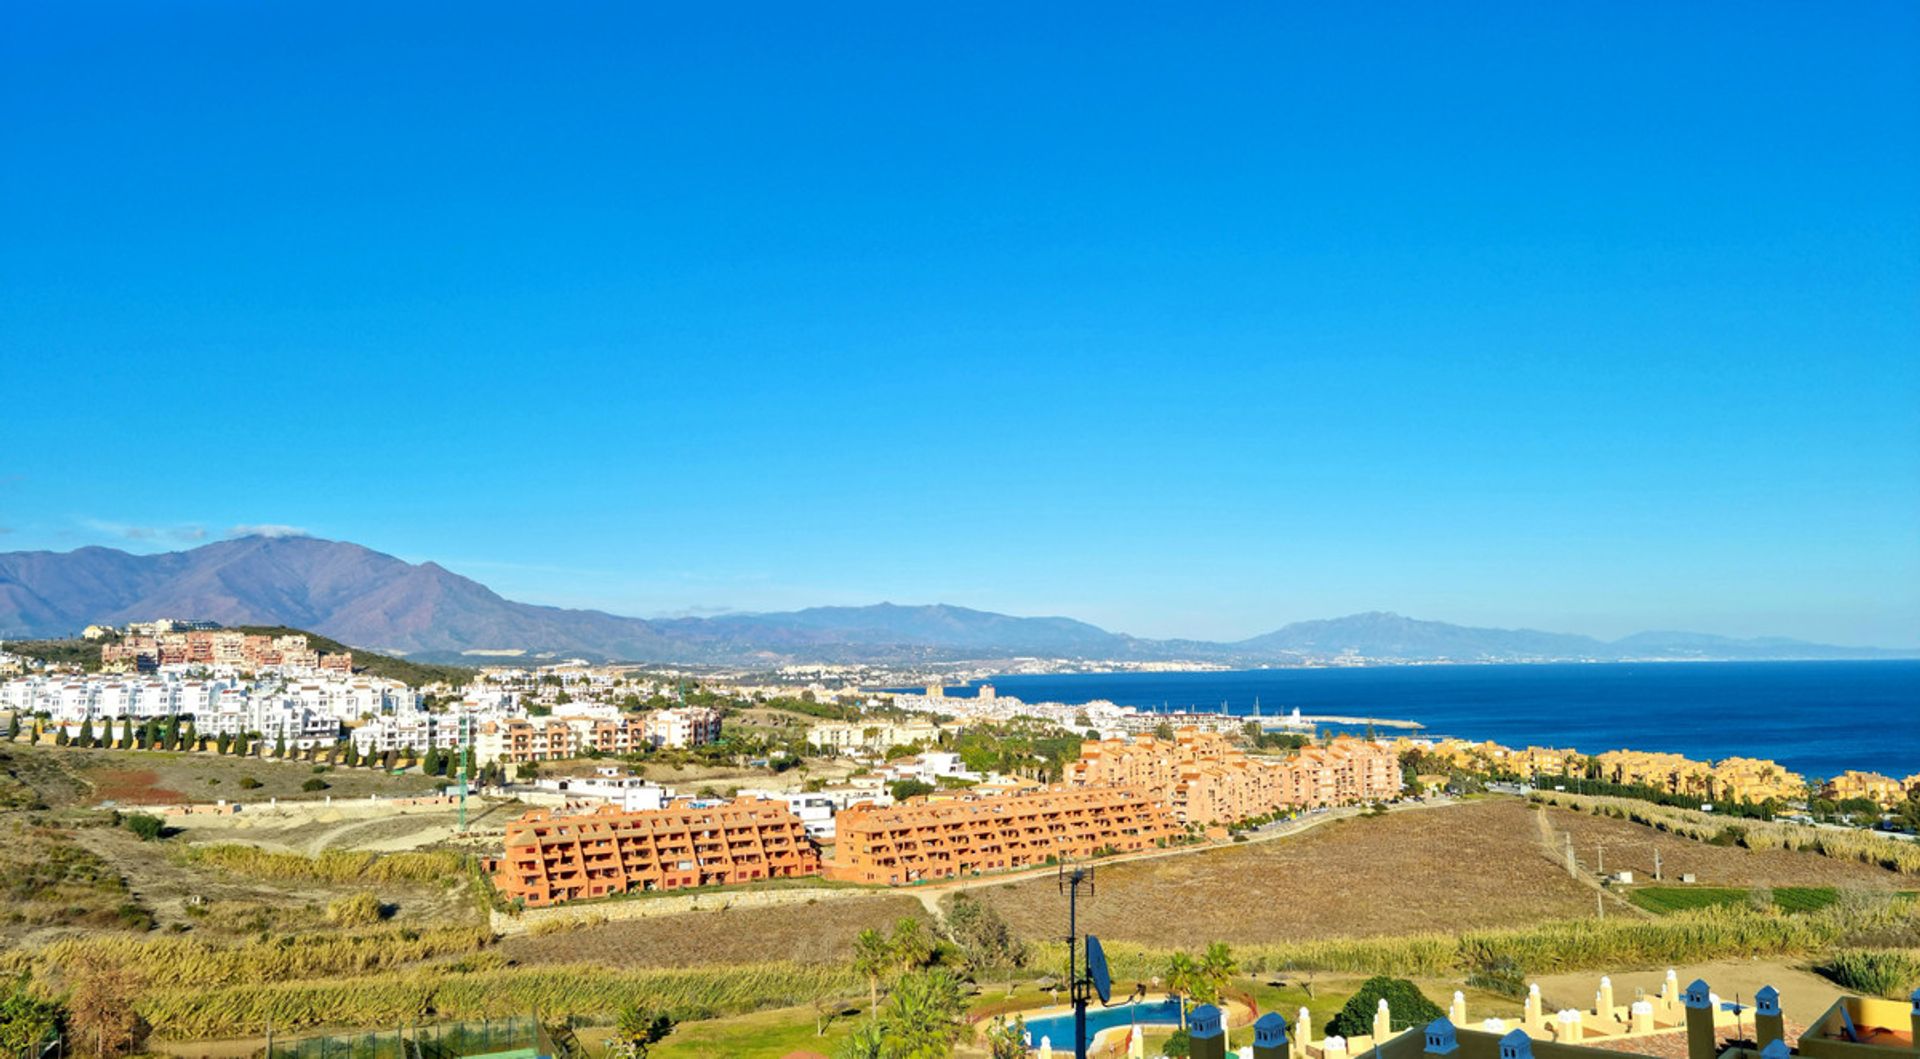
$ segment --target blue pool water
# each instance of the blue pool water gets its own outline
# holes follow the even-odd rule
[[[1135,1023],[1154,1025],[1175,1025],[1180,1019],[1178,1001],[1170,997],[1157,1001],[1118,1005],[1108,1008],[1091,1005],[1087,1013],[1088,1044],[1102,1031]],[[1043,1038],[1048,1038],[1056,1052],[1065,1049],[1072,1052],[1073,1016],[1069,1014],[1027,1020],[1026,1028],[1032,1046],[1037,1047]]]

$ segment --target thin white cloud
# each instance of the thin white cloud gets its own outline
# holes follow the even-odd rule
[[[283,524],[240,524],[229,528],[227,536],[232,537],[241,537],[256,536],[274,538],[312,536],[306,528]]]
[[[89,518],[81,520],[82,524],[94,532],[106,534],[133,541],[162,541],[187,542],[203,540],[208,536],[204,527],[190,524],[171,526],[154,526],[131,524]]]

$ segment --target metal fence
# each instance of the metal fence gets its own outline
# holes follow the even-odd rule
[[[469,1057],[507,1054],[554,1059],[563,1055],[534,1015],[493,1019],[413,1025],[353,1034],[270,1041],[265,1059],[465,1059]]]

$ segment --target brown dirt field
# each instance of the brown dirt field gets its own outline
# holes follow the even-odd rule
[[[925,918],[924,908],[912,897],[877,896],[831,900],[815,904],[721,911],[611,922],[538,936],[516,935],[501,942],[501,951],[510,959],[523,964],[586,963],[622,968],[675,967],[788,960],[821,963],[843,963],[851,958],[853,938],[866,927],[887,930],[904,915]]]
[[[1158,945],[1198,946],[1214,940],[1254,943],[1503,927],[1593,914],[1593,892],[1544,857],[1531,808],[1515,800],[1502,799],[1330,823],[1297,837],[1098,868],[1096,895],[1081,904],[1081,928],[1106,938]],[[1016,930],[1029,938],[1056,935],[1064,929],[1065,903],[1051,878],[972,890],[998,908]]]
[[[88,776],[93,783],[95,796],[100,800],[129,805],[164,805],[184,802],[188,796],[177,790],[158,786],[159,774],[147,769],[96,769]]]
[[[1564,842],[1562,835],[1572,833],[1577,858],[1584,869],[1593,870],[1603,847],[1606,872],[1633,870],[1637,882],[1652,882],[1654,849],[1659,849],[1665,881],[1676,882],[1682,873],[1693,873],[1701,885],[1752,886],[1832,886],[1844,888],[1912,889],[1914,879],[1875,867],[1799,851],[1777,850],[1756,851],[1704,843],[1631,822],[1594,816],[1563,808],[1547,808],[1547,822],[1554,832],[1556,844]]]
[[[111,787],[143,800],[133,804],[156,804],[163,800],[153,795],[169,791],[173,801],[265,803],[271,800],[318,801],[347,798],[412,796],[432,792],[446,781],[415,774],[390,776],[377,770],[334,768],[316,774],[314,763],[238,757],[193,752],[78,749],[41,746],[16,750],[16,755],[30,755],[75,777],[89,788],[81,802],[118,801]],[[303,783],[317,776],[330,786],[320,791],[303,791]],[[253,778],[260,786],[243,789],[241,779]]]

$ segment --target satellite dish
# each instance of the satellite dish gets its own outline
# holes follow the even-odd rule
[[[1088,973],[1096,993],[1102,1003],[1110,1002],[1111,982],[1109,967],[1101,945],[1096,936],[1086,935],[1086,958]]]

